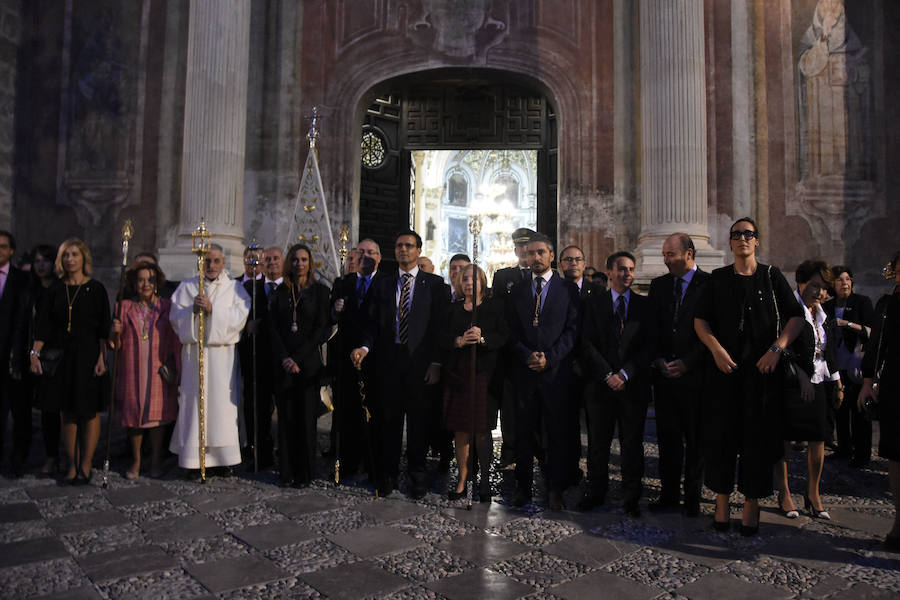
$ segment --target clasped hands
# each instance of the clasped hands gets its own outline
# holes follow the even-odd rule
[[[669,361],[659,358],[654,363],[654,365],[661,375],[667,378],[679,378],[687,372],[687,368],[683,360],[677,359]]]
[[[738,369],[737,364],[723,347],[712,353],[717,367],[723,373],[729,374]],[[768,351],[757,361],[756,366],[761,374],[766,374],[773,373],[777,367],[780,359],[780,353]]]
[[[193,307],[195,314],[201,310],[202,310],[208,314],[212,312],[212,304],[209,298],[206,294],[198,294],[195,298],[193,303]]]
[[[467,345],[474,345],[479,343],[482,337],[481,330],[478,326],[472,326],[461,335],[457,337],[455,341],[458,348],[461,348]]]
[[[526,364],[531,371],[540,372],[547,368],[547,360],[545,354],[542,352],[532,352],[526,360]]]
[[[284,371],[290,374],[297,374],[300,372],[300,368],[297,364],[292,358],[288,357],[283,360],[281,364]]]

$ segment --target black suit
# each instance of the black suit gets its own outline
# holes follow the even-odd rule
[[[861,373],[849,371],[841,367],[840,376],[845,388],[844,393],[844,400],[834,414],[838,448],[837,454],[851,459],[860,464],[868,463],[871,457],[872,435],[872,426],[871,415],[866,411],[859,411],[856,401],[861,385]],[[849,328],[837,329],[833,340],[829,337],[828,346],[844,356],[851,355],[858,344],[866,345],[869,337],[866,327],[871,327],[874,316],[874,311],[871,300],[867,297],[852,292],[844,304],[842,319],[861,325],[862,331]],[[837,299],[831,299],[823,305],[829,323],[833,323],[836,317]]]
[[[22,394],[21,378],[27,366],[25,350],[28,323],[31,315],[27,314],[29,282],[28,275],[10,264],[7,278],[0,301],[0,452],[2,452],[6,428],[7,413],[11,410],[13,418],[13,458],[14,468],[19,468],[24,464],[31,441],[31,408],[30,399]]]
[[[351,475],[357,472],[365,457],[364,436],[364,420],[358,386],[358,375],[350,360],[351,351],[361,345],[360,339],[366,322],[364,303],[371,295],[376,281],[386,276],[380,272],[373,272],[360,300],[358,296],[358,282],[360,278],[356,273],[347,274],[335,281],[331,293],[330,306],[334,309],[335,302],[340,299],[344,300],[343,311],[333,314],[338,326],[337,334],[329,342],[328,357],[329,369],[334,379],[334,392],[335,410],[332,429],[335,438],[339,434],[338,450],[342,473]],[[362,373],[363,379],[374,383],[374,363],[368,360],[363,363]],[[376,403],[376,386],[372,385],[366,391],[368,404],[373,407]]]
[[[584,406],[585,394],[587,387],[586,369],[582,366],[580,358],[580,334],[570,356],[573,375],[569,393],[569,431],[566,436],[569,454],[567,461],[572,485],[577,484],[583,474],[580,469],[580,461],[582,452],[581,435],[581,410]],[[579,294],[582,310],[585,302],[593,295],[603,293],[604,288],[598,284],[594,284],[583,279]]]
[[[255,415],[253,408],[253,337],[249,332],[249,324],[254,314],[253,302],[248,320],[237,346],[242,376],[242,386],[243,414],[245,423],[248,446],[252,446],[255,419],[258,439],[257,455],[260,469],[264,469],[273,464],[274,458],[273,450],[274,444],[272,433],[272,414],[274,406],[273,396],[274,392],[273,377],[281,371],[280,364],[276,364],[272,354],[268,331],[264,325],[268,312],[269,300],[266,294],[265,277],[254,280],[246,279],[243,285],[252,302],[255,287],[255,315],[260,324],[256,334],[256,396]],[[251,453],[245,460],[253,461]]]
[[[650,361],[650,342],[647,325],[650,320],[648,299],[631,291],[623,332],[619,334],[611,291],[593,295],[585,304],[581,344],[583,365],[592,379],[593,393],[589,394],[585,403],[588,428],[588,472],[592,494],[600,498],[604,497],[608,488],[608,468],[610,448],[615,426],[618,425],[621,454],[623,504],[636,507],[642,491],[641,481],[644,469],[643,432],[650,392],[648,378],[648,365]],[[612,391],[606,382],[606,376],[622,372],[627,373],[627,381],[622,391]]]
[[[490,383],[491,395],[499,402],[500,422],[502,440],[501,463],[505,465],[515,461],[516,433],[516,401],[513,391],[513,383],[510,375],[513,371],[510,353],[502,353]],[[530,278],[530,269],[520,269],[517,265],[498,270],[493,275],[491,291],[492,296],[508,301],[512,288],[517,284]]]
[[[570,354],[576,345],[580,315],[580,302],[577,286],[553,273],[546,285],[537,326],[534,324],[535,300],[533,281],[516,284],[511,290],[507,312],[510,328],[509,348],[511,353],[512,371],[517,406],[516,451],[516,477],[520,492],[530,496],[533,477],[533,465],[535,434],[542,419],[548,435],[547,462],[548,468],[548,487],[550,491],[562,491],[569,481],[566,439],[569,428],[568,388],[571,382],[571,369]],[[543,352],[547,361],[546,369],[537,373],[528,368],[527,361],[533,352]]]
[[[687,371],[678,378],[666,378],[659,369],[654,374],[654,401],[659,454],[659,469],[661,484],[660,503],[665,504],[678,504],[681,496],[680,490],[682,465],[684,469],[684,494],[686,507],[695,508],[699,505],[703,479],[703,463],[702,440],[700,433],[701,409],[702,366],[706,350],[694,331],[694,312],[702,288],[710,275],[698,268],[694,272],[688,285],[678,292],[680,298],[676,301],[675,278],[671,273],[655,278],[651,283],[649,294],[651,309],[648,331],[654,340],[652,356],[655,365],[681,359]]]
[[[382,488],[397,481],[402,444],[404,415],[407,423],[407,446],[408,474],[414,494],[425,490],[425,462],[427,447],[427,413],[424,398],[424,379],[430,364],[439,362],[438,332],[449,301],[450,290],[441,277],[418,270],[411,292],[406,343],[397,343],[398,298],[400,291],[400,277],[397,271],[376,279],[364,304],[366,316],[360,342],[372,352],[365,361],[374,362],[379,396],[374,416],[378,439],[378,474]]]

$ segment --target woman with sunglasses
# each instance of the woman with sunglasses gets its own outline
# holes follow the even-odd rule
[[[700,339],[709,350],[714,363],[707,371],[703,429],[706,462],[705,483],[717,495],[713,527],[718,531],[726,531],[730,525],[729,495],[733,492],[737,465],[738,490],[745,496],[740,531],[745,536],[756,535],[759,524],[759,499],[771,495],[773,490],[773,466],[783,452],[780,429],[783,376],[779,366],[782,353],[797,337],[805,323],[801,307],[794,297],[792,289],[779,270],[756,261],[756,250],[759,245],[759,231],[754,221],[745,216],[730,227],[730,248],[734,257],[733,264],[714,270],[698,303],[695,315],[695,329]]]

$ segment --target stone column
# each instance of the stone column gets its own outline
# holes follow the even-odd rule
[[[641,161],[641,231],[636,253],[638,278],[641,283],[667,271],[661,256],[662,243],[671,233],[684,232],[691,236],[697,249],[697,263],[705,269],[721,266],[724,254],[709,245],[707,190],[706,97],[705,79],[703,0],[642,0],[640,5]]]
[[[180,214],[175,247],[161,250],[162,266],[171,277],[182,278],[196,273],[196,261],[190,253],[192,230],[204,219],[215,243],[224,246],[232,274],[242,272],[243,230],[243,205],[249,50],[251,8],[248,0],[191,0],[189,14]]]

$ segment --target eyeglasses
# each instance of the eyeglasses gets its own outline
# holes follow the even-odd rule
[[[742,237],[746,240],[750,240],[758,237],[758,232],[751,230],[736,230],[730,232],[730,240],[734,241],[738,240]]]
[[[586,261],[584,257],[574,257],[568,256],[570,257],[564,257],[560,259],[560,262],[569,263],[573,263],[573,262],[577,263]]]

